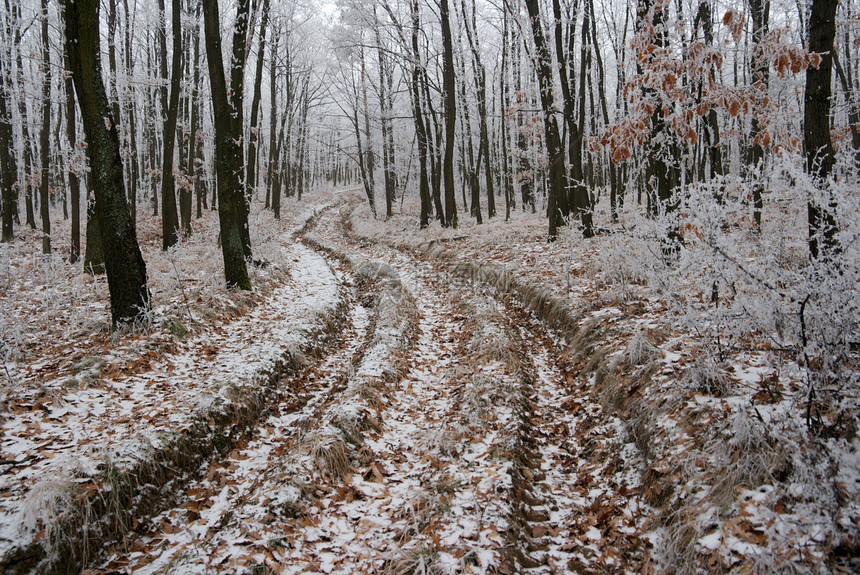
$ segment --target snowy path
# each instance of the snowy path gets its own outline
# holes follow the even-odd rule
[[[314,353],[326,337],[326,321],[337,314],[341,298],[341,283],[324,259],[303,245],[291,247],[294,269],[289,279],[262,305],[233,321],[213,326],[203,334],[186,340],[174,354],[148,351],[142,364],[107,375],[102,385],[70,390],[39,410],[29,405],[15,406],[0,420],[0,448],[4,460],[28,461],[28,465],[7,467],[0,476],[0,571],[7,560],[13,565],[20,561],[16,555],[31,556],[42,538],[50,538],[53,546],[71,544],[72,539],[63,534],[56,517],[69,513],[67,501],[78,498],[81,490],[91,495],[110,488],[101,472],[110,464],[116,476],[143,477],[159,466],[168,466],[176,481],[184,472],[167,459],[174,441],[202,442],[200,421],[209,421],[234,408],[252,418],[257,395],[264,395],[267,379],[284,368],[284,361],[295,359],[305,349]],[[44,387],[63,386],[63,382],[51,382]]]
[[[367,337],[368,310],[349,296],[350,320],[342,339],[344,345],[326,358],[320,365],[311,368],[284,382],[281,399],[247,442],[236,446],[228,456],[211,462],[205,479],[187,489],[184,503],[155,518],[153,532],[133,541],[127,552],[115,554],[108,562],[111,570],[122,569],[137,573],[157,573],[175,569],[188,573],[202,573],[213,567],[217,570],[228,569],[247,562],[246,558],[258,543],[267,543],[280,535],[268,526],[274,517],[300,501],[300,489],[306,487],[302,478],[290,473],[287,464],[288,456],[300,442],[302,434],[336,398],[340,382],[349,376],[352,357]],[[352,287],[352,278],[342,269],[335,268],[337,277],[345,287]]]
[[[347,239],[336,210],[329,210],[315,220],[307,236],[335,269],[351,306],[348,342],[316,368],[284,383],[291,391],[246,444],[237,445],[229,456],[212,462],[204,480],[188,489],[183,504],[158,516],[103,564],[105,571],[188,574],[201,573],[561,573],[600,557],[602,564],[619,566],[594,543],[604,537],[592,520],[603,491],[590,485],[602,468],[580,474],[576,430],[589,415],[582,390],[573,389],[560,366],[561,347],[535,318],[501,295],[460,280],[429,262],[384,246]],[[593,439],[605,448],[604,437]]]

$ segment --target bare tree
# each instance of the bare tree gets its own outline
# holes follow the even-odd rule
[[[549,163],[548,174],[548,216],[549,222],[548,237],[550,241],[555,241],[558,227],[565,225],[564,215],[559,205],[559,198],[564,192],[565,168],[558,125],[555,115],[552,75],[552,57],[543,30],[538,2],[537,0],[525,0],[531,22],[532,34],[535,46],[537,74],[544,120],[545,141]]]
[[[164,126],[163,138],[164,146],[162,158],[162,249],[166,250],[177,243],[179,223],[176,203],[174,171],[174,149],[181,85],[183,61],[181,19],[181,0],[172,0],[172,23],[173,51],[169,101]]]
[[[41,162],[40,175],[40,212],[42,223],[42,252],[48,256],[51,252],[51,233],[49,188],[50,182],[50,131],[51,109],[51,78],[50,41],[48,33],[48,0],[41,0],[42,63],[43,67],[42,112],[42,124],[40,134],[40,158]]]
[[[7,76],[8,71],[4,52],[0,57],[0,203],[0,211],[2,211],[2,235],[0,235],[0,242],[11,242],[14,237],[13,225],[14,221],[15,200],[13,188],[15,178],[12,154],[10,153],[12,142],[12,121],[10,115],[10,97],[9,82]]]
[[[242,121],[243,79],[245,56],[245,43],[248,25],[249,0],[239,0],[232,46],[232,57],[230,71],[231,82],[229,96],[227,88],[221,48],[220,26],[217,0],[203,0],[204,27],[215,127],[215,167],[217,180],[219,217],[226,283],[228,287],[251,290],[251,283],[247,270],[242,228],[248,226],[242,178],[243,170]]]
[[[126,202],[119,137],[111,112],[102,76],[100,58],[98,14],[99,7],[98,0],[65,0],[66,48],[82,115],[95,197],[95,214],[99,221],[104,241],[106,270],[110,295],[112,322],[116,326],[133,321],[145,315],[149,309],[150,300],[145,267]]]

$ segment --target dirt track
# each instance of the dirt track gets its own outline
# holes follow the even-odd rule
[[[348,295],[349,323],[337,348],[320,362],[282,383],[281,398],[250,436],[222,458],[214,459],[178,506],[139,526],[134,537],[114,550],[101,572],[170,573],[302,573],[478,573],[561,572],[601,564],[615,570],[634,569],[643,556],[641,543],[634,534],[639,510],[635,480],[624,478],[607,446],[615,430],[596,427],[590,422],[596,408],[586,406],[587,392],[576,388],[562,367],[562,344],[518,302],[472,278],[464,278],[441,263],[352,236],[344,221],[350,205],[346,202],[315,217],[302,233],[303,240],[326,258]],[[597,449],[604,465],[581,466],[580,452],[588,449],[591,461]]]

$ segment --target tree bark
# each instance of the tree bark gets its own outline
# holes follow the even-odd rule
[[[275,172],[276,160],[278,155],[277,136],[278,113],[277,104],[277,64],[276,60],[277,56],[279,40],[279,34],[275,34],[273,29],[273,36],[270,51],[270,103],[269,150],[268,165],[266,179],[266,198],[265,209],[271,208],[274,212],[274,197],[273,182],[275,178]]]
[[[196,161],[198,157],[199,144],[198,140],[200,103],[199,98],[200,67],[199,48],[199,32],[200,4],[199,0],[195,4],[194,20],[195,24],[192,30],[193,38],[193,56],[191,60],[193,81],[189,100],[190,112],[189,132],[187,158],[187,182],[180,194],[180,224],[186,237],[191,235],[192,192],[196,194],[197,212],[198,219],[202,216],[202,199],[206,196],[202,193],[200,177],[197,173]]]
[[[444,154],[443,167],[445,210],[444,222],[446,227],[457,227],[457,214],[454,181],[454,159],[456,132],[456,96],[455,73],[452,36],[451,32],[448,0],[440,0],[440,16],[442,32],[443,50],[443,96],[444,100],[446,137]]]
[[[84,259],[83,263],[85,271],[93,275],[97,275],[105,273],[105,256],[100,224],[96,213],[94,192],[92,189],[92,175],[87,183],[86,214],[86,224],[85,233],[86,237]]]
[[[128,210],[125,196],[122,164],[119,147],[119,137],[111,113],[101,74],[98,15],[98,0],[66,0],[66,44],[83,121],[95,197],[95,210],[104,240],[106,269],[111,303],[112,322],[115,327],[141,318],[149,310],[150,300],[145,267]]]
[[[248,23],[248,0],[238,0],[237,17],[233,38],[231,70],[231,92],[228,98],[226,79],[221,49],[220,26],[217,0],[203,0],[204,26],[215,126],[215,168],[217,180],[219,219],[227,288],[251,289],[250,278],[247,271],[242,229],[247,220],[243,220],[245,201],[241,176],[243,172],[242,122],[242,93],[244,61],[244,46]]]
[[[128,86],[129,93],[126,97],[128,112],[127,118],[128,124],[128,148],[130,155],[129,161],[131,165],[128,195],[129,207],[132,220],[136,227],[138,189],[140,174],[140,160],[137,145],[136,110],[137,102],[134,87]],[[131,17],[128,0],[123,0],[125,20],[125,65],[127,74],[131,76],[133,71]]]
[[[511,209],[515,207],[515,200],[513,188],[513,176],[511,172],[511,160],[509,156],[508,139],[509,112],[510,106],[507,71],[509,66],[510,56],[510,44],[508,40],[508,13],[506,9],[503,13],[503,40],[501,60],[500,88],[499,94],[501,113],[500,125],[502,186],[504,190],[505,206],[505,222],[509,221]]]
[[[68,165],[67,169],[71,200],[71,238],[70,263],[76,263],[80,258],[81,253],[80,236],[80,226],[81,222],[80,213],[81,187],[77,172],[79,165]],[[65,79],[66,103],[66,134],[70,151],[70,163],[75,161],[77,146],[76,121],[76,106],[73,82],[70,63],[68,57],[68,51],[64,49],[65,69],[68,73]]]
[[[181,5],[180,0],[172,0],[172,20],[173,50],[170,93],[166,119],[164,125],[163,139],[164,145],[162,160],[162,234],[163,240],[161,248],[165,251],[177,243],[179,223],[176,202],[174,172],[174,149],[182,74],[183,55],[182,50]]]
[[[752,16],[753,30],[752,68],[753,70],[752,85],[759,101],[766,97],[769,83],[769,62],[764,50],[764,46],[769,27],[770,0],[748,0]],[[762,196],[764,185],[762,181],[764,161],[764,147],[761,140],[760,106],[754,106],[751,125],[751,131],[752,145],[749,152],[749,167],[754,179],[752,186],[754,223],[757,231],[761,231],[763,201]]]
[[[839,78],[842,88],[845,93],[845,98],[848,102],[848,122],[852,137],[852,146],[854,150],[854,163],[856,168],[860,171],[860,103],[854,95],[854,90],[852,90],[852,85],[847,76],[834,52],[833,64]],[[850,68],[850,59],[846,65]]]
[[[257,187],[257,145],[259,128],[258,123],[259,109],[261,97],[262,77],[265,49],[267,27],[268,25],[270,0],[263,0],[262,9],[262,15],[260,27],[260,36],[255,74],[255,80],[252,100],[247,159],[247,172],[246,181],[248,197],[254,197]]]
[[[551,63],[552,59],[544,34],[537,0],[525,0],[530,18],[537,59],[537,75],[539,84],[541,104],[544,116],[545,140],[549,164],[548,169],[548,241],[555,241],[558,227],[564,225],[564,216],[559,207],[559,197],[565,190],[564,181],[565,177],[564,160],[562,153],[560,136],[557,121],[555,115]]]
[[[838,0],[812,0],[809,22],[809,51],[820,55],[821,59],[817,68],[813,66],[807,67],[804,114],[804,143],[807,172],[823,198],[824,206],[818,198],[811,198],[808,203],[808,217],[809,247],[812,258],[830,260],[838,256],[840,251],[835,201],[829,188],[828,180],[835,162],[835,154],[830,134],[831,83],[833,59],[833,45],[836,27],[835,17]]]
[[[42,18],[41,24],[42,40],[43,87],[42,98],[42,124],[40,136],[40,157],[41,161],[40,180],[40,208],[42,224],[42,254],[51,255],[51,233],[49,188],[50,180],[50,146],[51,90],[50,40],[48,34],[48,0],[42,0],[41,4]]]
[[[11,242],[14,238],[14,231],[13,227],[14,219],[15,201],[13,188],[15,176],[13,169],[11,153],[12,145],[12,122],[9,111],[10,93],[7,77],[5,54],[1,54],[0,59],[0,197],[2,217],[2,234],[0,234],[0,242]]]
[[[420,23],[418,0],[413,0],[411,4],[412,28],[411,42],[412,48],[412,94],[413,114],[416,127],[416,136],[419,153],[419,191],[421,207],[420,214],[420,228],[426,228],[429,224],[429,220],[431,209],[431,196],[428,175],[428,148],[427,129],[422,109],[421,92],[421,63],[419,47]]]

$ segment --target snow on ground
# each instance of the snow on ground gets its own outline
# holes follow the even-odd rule
[[[559,326],[564,368],[580,391],[580,401],[589,413],[575,444],[592,462],[579,461],[581,478],[590,465],[597,470],[592,491],[595,512],[578,518],[584,528],[592,520],[596,545],[617,552],[617,534],[629,534],[631,524],[642,526],[626,543],[643,542],[629,558],[641,557],[654,568],[694,571],[697,565],[738,569],[792,569],[815,572],[860,568],[853,556],[860,536],[860,475],[856,413],[860,401],[856,386],[857,354],[833,357],[844,363],[838,380],[816,383],[817,398],[812,407],[812,434],[808,420],[810,371],[790,348],[779,349],[780,334],[756,333],[753,322],[776,317],[776,330],[792,331],[798,308],[756,292],[747,274],[765,274],[774,257],[783,276],[772,280],[794,282],[792,269],[804,249],[786,231],[778,213],[768,213],[766,238],[783,238],[771,248],[745,230],[743,219],[729,213],[730,227],[717,230],[746,242],[747,255],[717,253],[702,230],[705,223],[694,222],[688,248],[674,269],[658,269],[659,251],[649,247],[648,224],[623,213],[621,223],[584,242],[575,229],[563,229],[557,242],[547,244],[545,218],[514,212],[509,223],[498,220],[479,226],[465,217],[456,231],[436,225],[418,231],[416,218],[398,215],[383,224],[372,221],[365,205],[358,205],[349,218],[351,232],[367,241],[386,243],[430,259],[441,272],[477,283],[488,282],[532,297],[522,303],[546,305],[545,321]],[[636,519],[622,529],[605,524],[609,507]],[[848,318],[820,317],[819,331],[847,336],[834,330]],[[576,569],[604,568],[606,558],[587,553]],[[849,310],[856,286],[847,285],[833,301],[845,300]],[[743,495],[751,490],[762,494],[751,499]],[[711,293],[711,276],[721,291]],[[716,313],[711,297],[720,297]]]
[[[282,384],[286,391],[250,440],[237,446],[226,458],[212,458],[204,480],[187,489],[181,505],[152,518],[140,537],[133,536],[127,546],[117,548],[104,564],[110,570],[124,569],[137,573],[158,573],[168,569],[173,573],[201,573],[211,566],[220,571],[246,564],[257,555],[257,549],[271,544],[270,557],[260,556],[260,562],[274,560],[284,546],[270,542],[283,540],[283,531],[271,524],[274,520],[299,514],[306,503],[308,491],[313,489],[312,481],[294,465],[295,456],[307,445],[304,436],[337,396],[333,391],[351,370],[353,357],[366,337],[369,324],[368,309],[354,304],[344,338],[345,345],[327,357],[322,364],[312,367]],[[342,272],[338,272],[338,278],[349,287],[352,279]]]
[[[105,467],[122,468],[146,457],[151,451],[167,447],[175,434],[189,428],[222,403],[238,400],[244,386],[270,374],[289,352],[301,350],[339,303],[340,285],[323,257],[291,239],[292,232],[303,223],[299,218],[283,224],[270,240],[279,243],[278,266],[284,266],[252,308],[237,316],[196,325],[196,333],[183,338],[168,338],[158,331],[106,337],[98,347],[87,341],[77,341],[74,349],[52,348],[47,341],[48,355],[24,355],[7,367],[15,387],[8,389],[0,426],[0,457],[5,467],[0,479],[0,556],[47,529],[64,507],[51,499],[66,497],[69,486],[91,492],[101,489]],[[221,290],[213,295],[231,306],[240,295]],[[55,326],[47,325],[38,337],[46,337]],[[6,306],[29,304],[3,299]],[[190,307],[185,308],[186,318],[195,316]],[[84,356],[74,362],[66,358],[76,355]]]
[[[340,345],[322,361],[290,376],[260,424],[224,455],[214,455],[172,508],[140,521],[123,545],[116,545],[94,573],[402,573],[530,573],[730,570],[823,572],[856,569],[860,464],[856,428],[836,422],[814,441],[806,440],[803,422],[805,371],[792,356],[760,345],[719,347],[702,335],[719,333],[720,325],[697,326],[711,294],[702,292],[709,270],[680,267],[690,276],[654,286],[662,278],[636,263],[648,248],[626,232],[640,222],[626,221],[585,243],[574,230],[563,230],[556,243],[546,244],[544,218],[514,211],[511,221],[476,225],[465,217],[458,230],[420,229],[410,214],[373,222],[359,192],[345,192],[316,199],[284,229],[295,230],[310,216],[307,249],[282,232],[270,232],[258,252],[273,265],[258,271],[257,285],[273,287],[245,300],[207,287],[202,279],[166,281],[192,272],[194,260],[155,259],[174,302],[159,312],[163,334],[128,334],[106,363],[76,368],[78,385],[48,394],[71,370],[54,351],[39,360],[18,308],[6,341],[20,350],[12,368],[27,384],[7,392],[6,406],[19,405],[40,427],[25,429],[24,415],[7,410],[20,437],[8,440],[13,458],[38,453],[14,473],[25,479],[58,443],[39,444],[41,432],[67,440],[56,428],[89,414],[73,449],[86,453],[89,428],[113,422],[119,437],[131,436],[139,422],[177,429],[188,421],[187,413],[156,405],[157,398],[175,394],[165,380],[188,388],[176,393],[176,406],[208,405],[199,392],[229,381],[226,374],[240,364],[249,374],[263,367],[260,357],[289,350],[295,328],[320,311],[302,298],[343,301],[349,310]],[[34,291],[29,310],[41,319],[55,312],[46,302],[74,295],[82,308],[95,302],[61,278]],[[195,326],[192,336],[178,339],[165,327],[193,315],[211,327]],[[5,260],[8,275],[42,264],[18,254]],[[123,371],[137,338],[153,352]],[[34,510],[52,489],[47,483],[32,492]],[[62,335],[65,342],[81,341],[88,328]],[[242,334],[244,345],[229,349],[234,333]],[[295,311],[295,302],[306,301],[307,315]],[[87,337],[107,348],[107,335]],[[731,304],[724,288],[716,299]]]

